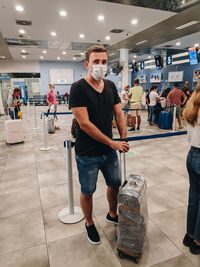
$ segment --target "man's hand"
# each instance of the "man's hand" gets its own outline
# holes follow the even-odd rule
[[[130,148],[129,144],[127,142],[123,141],[113,141],[110,143],[110,147],[114,150],[117,150],[123,152],[128,152]]]

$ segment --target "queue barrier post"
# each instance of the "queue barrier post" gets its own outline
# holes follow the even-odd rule
[[[33,126],[32,130],[37,130],[40,128],[38,127],[37,126],[37,121],[36,112],[35,103],[33,103],[33,107],[34,119],[34,128]]]
[[[46,119],[44,113],[41,114],[42,119],[43,131],[43,140],[44,146],[42,147],[40,147],[40,151],[48,151],[52,149],[52,147],[48,147],[47,140],[47,134],[46,123]]]
[[[126,160],[125,153],[119,152],[120,164],[120,171],[122,184],[123,184],[126,178]],[[122,163],[122,153],[123,155],[123,166]],[[122,173],[122,167],[123,169],[123,176]]]
[[[173,133],[175,131],[176,119],[176,105],[174,105],[173,118],[173,128],[172,126],[173,129]]]
[[[30,106],[29,99],[27,102],[27,118],[29,121],[30,117],[30,109],[29,111]]]
[[[73,189],[73,185],[72,163],[72,141],[70,140],[66,140],[64,143],[64,144],[66,148],[66,165],[67,181],[68,189],[67,187],[68,193],[68,207],[61,210],[58,215],[58,219],[63,223],[67,224],[71,224],[79,222],[84,218],[81,208],[76,206],[74,207]]]

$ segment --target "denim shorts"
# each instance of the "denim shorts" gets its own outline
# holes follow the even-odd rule
[[[120,187],[121,183],[121,177],[119,164],[118,157],[116,151],[113,151],[109,153],[101,156],[80,156],[76,154],[76,159],[79,176],[79,181],[81,186],[81,190],[82,194],[87,195],[91,195],[95,192],[99,169],[102,173],[105,179],[107,186],[111,187],[116,188]]]

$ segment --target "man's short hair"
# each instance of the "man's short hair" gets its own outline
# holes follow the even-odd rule
[[[179,85],[176,81],[173,86],[177,88]]]
[[[135,84],[139,84],[139,79],[137,78],[135,78],[134,82]]]
[[[104,47],[96,45],[95,46],[89,47],[86,52],[86,61],[89,61],[90,54],[94,52],[100,53],[105,52],[107,55],[108,57],[108,52],[107,51]]]

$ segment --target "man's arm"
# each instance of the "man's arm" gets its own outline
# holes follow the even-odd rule
[[[126,152],[129,150],[129,146],[127,142],[121,141],[114,141],[110,138],[101,132],[94,124],[90,122],[87,109],[86,107],[76,107],[71,109],[81,129],[85,132],[91,137],[96,140],[111,147],[112,149],[121,151]]]
[[[121,139],[126,139],[127,135],[126,125],[126,121],[124,117],[124,115],[121,108],[120,104],[116,104],[115,106],[114,104],[114,112],[118,128],[118,129]]]
[[[167,102],[166,107],[169,107],[170,99],[170,92],[167,97]]]
[[[183,93],[183,98],[184,96],[183,103],[182,101],[181,105],[184,105],[187,100],[187,95],[186,97],[185,93]]]

